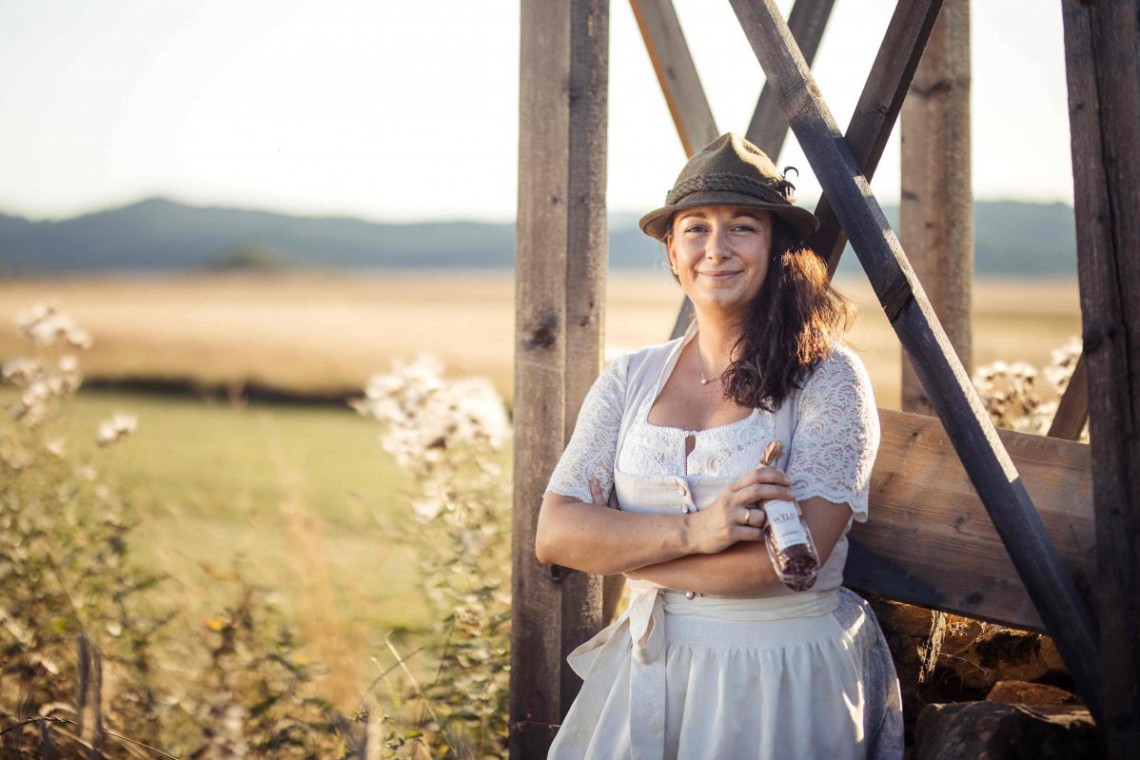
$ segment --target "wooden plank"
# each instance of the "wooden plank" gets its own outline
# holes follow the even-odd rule
[[[883,151],[891,133],[926,45],[942,6],[942,0],[900,0],[897,4],[847,129],[845,137],[854,158],[868,182],[873,178]],[[833,276],[848,239],[833,210],[825,193],[816,206],[815,213],[820,220],[820,229],[809,241],[809,246],[828,261],[829,276]]]
[[[901,111],[901,164],[900,241],[967,373],[972,374],[971,288],[973,279],[974,239],[971,177],[969,0],[946,0],[912,81]],[[929,415],[934,409],[908,357],[902,355],[901,399],[903,411]]]
[[[1105,727],[1108,758],[1140,758],[1140,434],[1140,277],[1140,217],[1140,144],[1137,140],[1140,111],[1139,1],[1063,1],[1063,12],[1077,237],[1077,252],[1088,390],[1098,552],[1098,582],[1101,588],[1100,643],[1104,674],[1105,708],[1101,725]]]
[[[765,152],[775,162],[781,153],[788,130],[788,123],[778,100],[766,85],[762,90],[745,136],[751,142]],[[808,65],[812,64],[834,4],[834,0],[797,0],[789,13],[788,25]]]
[[[720,135],[671,0],[631,0],[631,5],[686,155],[691,156]]]
[[[605,151],[605,88],[596,86],[605,76],[608,17],[606,0],[523,0],[521,7],[519,197],[517,223],[516,290],[514,511],[512,519],[511,757],[544,757],[568,704],[563,681],[563,652],[600,623],[598,581],[576,573],[568,583],[537,561],[533,548],[537,516],[547,479],[562,452],[587,375],[598,370],[599,353],[590,350],[590,331],[601,332],[601,316],[583,319],[591,301],[600,310],[603,275],[590,271],[605,255],[604,161]],[[580,284],[569,281],[569,273],[586,281],[587,295],[572,292]],[[586,356],[567,358],[567,349],[586,352]]]
[[[571,7],[571,53],[569,87],[569,181],[568,230],[565,283],[566,324],[563,431],[567,441],[575,426],[579,408],[602,367],[604,344],[604,313],[607,260],[606,165],[609,0],[573,0]],[[603,627],[603,577],[574,572],[562,580],[561,689],[561,717],[565,717],[580,688],[581,680],[565,660],[567,655]]]
[[[1048,436],[1074,440],[1079,439],[1089,418],[1089,404],[1087,374],[1087,365],[1083,353],[1078,360],[1068,384],[1062,396],[1048,432]]]
[[[849,555],[845,573],[845,585],[914,604],[1030,630],[1043,630],[1042,622],[961,462],[951,454],[951,443],[937,417],[879,409],[882,439],[871,482],[870,522],[854,525],[848,537],[861,548]],[[997,433],[1017,467],[1048,532],[1082,593],[1092,601],[1097,593],[1095,528],[1093,519],[1091,454],[1086,444],[1001,430]]]
[[[771,87],[775,88],[797,138],[829,199],[900,339],[912,359],[939,415],[1026,587],[1093,716],[1100,715],[1101,687],[1094,622],[1066,569],[968,377],[957,358],[870,187],[832,117],[773,0],[730,0]]]

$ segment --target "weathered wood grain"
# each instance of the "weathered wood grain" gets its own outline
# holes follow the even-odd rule
[[[968,0],[946,0],[912,81],[901,111],[901,164],[900,241],[967,373],[973,370],[971,317],[974,239],[971,176],[970,95],[970,21]],[[902,410],[920,414],[933,414],[933,407],[908,357],[902,355]]]
[[[788,122],[778,101],[766,85],[761,92],[751,120],[745,135],[747,139],[766,153],[774,162],[778,160],[788,132]],[[788,25],[809,66],[813,61],[832,10],[835,0],[797,0],[789,13]]]
[[[569,88],[569,184],[568,225],[565,284],[566,323],[563,436],[567,441],[575,426],[579,408],[599,372],[603,360],[605,287],[607,265],[606,162],[609,0],[574,0],[571,4],[571,47]],[[566,656],[602,628],[603,578],[575,572],[562,580],[561,685],[561,714],[564,718],[579,690],[582,682],[566,661]]]
[[[1140,52],[1140,3],[1135,0],[1063,0],[1063,12],[1077,237],[1077,252],[1089,405],[1098,552],[1098,582],[1101,588],[1100,647],[1104,675],[1105,705],[1102,724],[1106,730],[1108,758],[1140,758],[1140,391],[1140,197]]]
[[[911,357],[937,411],[1029,593],[1092,713],[1099,716],[1101,688],[1095,624],[1050,538],[963,367],[958,360],[869,185],[831,115],[773,0],[730,0],[753,49],[788,116],[790,124],[846,232],[898,336]]]
[[[631,0],[631,5],[686,155],[690,156],[718,137],[719,133],[671,0]]]
[[[902,601],[1027,629],[1043,630],[1042,622],[1004,546],[938,418],[879,409],[882,439],[871,483],[869,522],[854,525],[849,538],[862,548],[849,556],[845,573],[845,585]],[[1091,602],[1096,591],[1096,552],[1090,452],[1087,444],[999,430],[999,437],[1012,458],[1065,564]]]
[[[1068,384],[1061,398],[1048,432],[1048,436],[1074,440],[1079,439],[1089,418],[1089,403],[1086,357],[1081,353]]]
[[[516,292],[514,506],[512,534],[511,757],[543,757],[578,686],[564,675],[562,654],[590,635],[600,625],[600,579],[577,573],[561,574],[539,564],[533,548],[537,516],[546,482],[563,449],[582,397],[598,370],[605,249],[605,109],[608,30],[608,0],[523,0],[521,11],[519,201],[517,221]]]

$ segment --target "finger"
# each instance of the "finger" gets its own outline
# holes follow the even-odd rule
[[[737,541],[762,541],[764,538],[763,530],[759,527],[755,527],[743,525],[739,526],[735,526],[732,534],[732,538]]]
[[[747,524],[752,527],[762,528],[766,520],[766,515],[762,509],[758,508],[750,508],[749,512]]]
[[[752,505],[758,502],[773,500],[781,500],[794,501],[795,497],[792,491],[785,486],[776,484],[757,484],[741,489],[733,494],[733,504]]]
[[[771,468],[753,470],[747,473],[730,486],[731,490],[735,492],[747,487],[760,483],[766,483],[786,485],[791,485],[791,480],[787,475],[778,469]]]

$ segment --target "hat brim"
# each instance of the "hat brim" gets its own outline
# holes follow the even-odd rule
[[[650,212],[642,217],[639,222],[640,229],[653,238],[663,241],[670,228],[672,218],[679,211],[694,207],[723,205],[738,206],[766,210],[778,216],[793,229],[799,240],[807,240],[819,227],[819,222],[816,216],[808,210],[789,204],[778,204],[761,201],[752,196],[728,191],[705,191],[690,194],[676,204],[668,205]]]

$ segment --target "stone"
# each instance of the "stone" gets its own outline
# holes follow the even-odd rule
[[[986,701],[1008,704],[1051,705],[1068,705],[1081,704],[1080,698],[1072,692],[1053,686],[1016,680],[1004,680],[997,682],[986,697]]]
[[[929,675],[937,659],[943,625],[941,621],[945,616],[932,610],[917,606],[903,604],[868,594],[868,599],[884,633],[898,675],[904,716],[904,726],[908,742],[913,736],[914,726],[918,715],[926,703],[920,688]]]
[[[1055,645],[1049,637],[1030,632],[1007,628],[955,616],[948,626],[943,642],[939,665],[951,671],[959,678],[964,689],[976,691],[979,698],[990,691],[998,681],[1011,680],[1044,683],[1068,687],[1072,683]]]
[[[1072,760],[1098,757],[1098,737],[1090,715],[1084,707],[1073,705],[1011,705],[994,702],[969,702],[954,704],[932,704],[924,708],[918,719],[913,760],[959,760],[966,757],[975,760],[1027,760],[1041,758]]]

